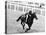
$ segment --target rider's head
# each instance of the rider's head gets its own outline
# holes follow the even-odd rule
[[[31,9],[29,12],[30,16],[32,13]]]

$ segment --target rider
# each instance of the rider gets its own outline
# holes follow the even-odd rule
[[[29,12],[26,24],[27,24],[29,28],[28,29],[27,28],[25,32],[26,32],[31,29],[30,28],[31,27],[33,23],[33,19],[35,18],[38,19],[36,15],[34,15],[36,14],[31,12],[33,11],[29,11]]]

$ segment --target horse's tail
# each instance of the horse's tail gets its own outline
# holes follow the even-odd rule
[[[21,15],[16,21],[18,22],[21,18]]]

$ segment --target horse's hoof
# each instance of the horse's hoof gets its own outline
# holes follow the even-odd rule
[[[24,32],[27,33],[27,31]]]
[[[29,30],[24,31],[27,32]]]

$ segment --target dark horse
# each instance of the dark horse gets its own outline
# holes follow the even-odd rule
[[[28,25],[29,29],[28,27],[25,32],[26,32],[31,29],[29,28],[31,27],[33,23],[33,19],[35,18],[38,19],[35,13],[32,13],[32,11],[29,11],[29,13],[26,13],[25,16],[22,17],[21,15],[17,20],[18,22],[21,18],[21,23],[23,27],[23,30],[25,25],[23,22],[24,22]],[[28,15],[28,18],[26,20],[26,15]]]

